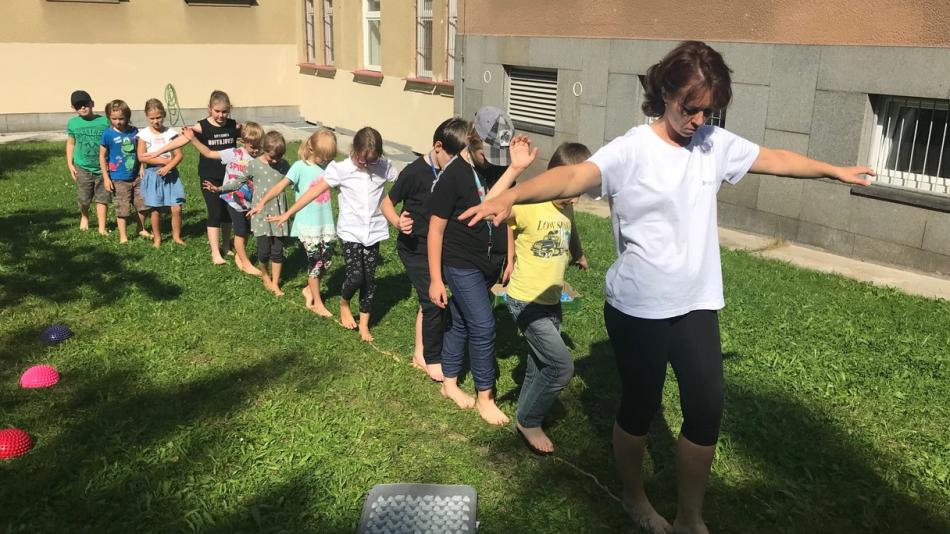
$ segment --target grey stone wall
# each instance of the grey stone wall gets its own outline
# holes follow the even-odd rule
[[[70,111],[60,113],[42,113],[0,114],[0,134],[65,130],[66,123],[75,113]],[[259,106],[255,107],[234,108],[231,116],[240,121],[253,121],[261,123],[285,123],[301,121],[299,106]],[[178,124],[192,124],[207,116],[207,110],[203,108],[188,108],[181,110],[182,120]],[[142,110],[132,110],[132,124],[140,127],[148,125]],[[102,113],[101,107],[96,113]]]
[[[733,70],[733,102],[726,114],[726,129],[767,147],[788,149],[840,165],[866,164],[873,115],[869,95],[879,94],[931,98],[950,98],[950,50],[933,48],[785,45],[745,43],[714,43]],[[594,150],[646,119],[640,110],[642,91],[639,78],[677,42],[672,41],[459,35],[455,112],[469,118],[484,104],[505,108],[505,65],[558,69],[558,106],[554,136],[530,135],[540,149],[540,158],[528,175],[542,170],[555,147],[563,141],[580,141]],[[941,197],[924,208],[911,201],[894,201],[855,195],[850,187],[831,180],[804,180],[749,174],[735,186],[724,185],[719,194],[719,222],[723,226],[802,243],[847,256],[903,266],[931,273],[950,275],[950,197]],[[572,93],[576,81],[583,87],[579,97]]]

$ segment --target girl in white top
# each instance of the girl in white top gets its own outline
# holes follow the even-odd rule
[[[865,186],[873,172],[865,167],[838,167],[791,152],[761,147],[717,127],[703,125],[713,110],[724,109],[731,99],[731,75],[720,54],[702,42],[684,41],[648,71],[643,111],[656,119],[652,124],[636,127],[602,148],[584,163],[552,169],[461,214],[473,224],[490,215],[498,225],[509,217],[511,205],[574,197],[598,186],[609,201],[618,260],[607,271],[605,321],[617,361],[622,389],[621,405],[613,431],[614,455],[623,484],[623,505],[630,517],[648,532],[707,533],[701,514],[706,482],[715,451],[723,405],[722,360],[716,311],[724,307],[717,229],[716,194],[722,182],[736,183],[748,172],[804,178],[828,177]],[[667,362],[671,363],[678,382],[684,420],[677,446],[679,505],[673,526],[656,512],[645,493],[641,468],[648,426],[660,403]]]
[[[281,215],[267,219],[282,225],[292,215],[332,187],[338,188],[339,211],[336,229],[344,256],[346,276],[341,292],[340,321],[346,329],[358,328],[350,309],[350,300],[358,289],[360,294],[358,329],[362,339],[368,342],[374,341],[369,329],[370,313],[375,291],[375,272],[379,262],[379,243],[388,238],[388,224],[379,207],[385,191],[385,183],[395,181],[398,173],[388,160],[382,158],[383,141],[379,132],[370,127],[364,127],[355,134],[349,158],[339,162],[333,162],[326,169],[322,181],[302,194],[290,208]]]
[[[186,244],[181,237],[181,212],[185,199],[185,192],[176,167],[184,157],[179,147],[162,152],[163,148],[179,135],[177,130],[164,125],[166,111],[161,101],[153,98],[145,103],[144,110],[148,123],[148,127],[138,131],[137,154],[138,160],[145,165],[141,186],[144,203],[151,210],[151,223],[154,247],[158,248],[161,244],[160,212],[166,209],[171,210],[171,223],[173,242],[182,245]],[[153,158],[149,153],[157,153]]]

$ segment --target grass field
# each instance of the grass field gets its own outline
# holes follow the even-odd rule
[[[36,439],[36,448],[22,458],[0,462],[0,532],[353,532],[365,494],[374,484],[393,482],[464,483],[477,488],[482,533],[625,532],[628,527],[619,505],[578,467],[619,493],[608,441],[619,391],[601,314],[603,276],[614,256],[608,221],[580,213],[579,223],[592,271],[571,271],[568,281],[585,297],[579,311],[565,317],[565,333],[575,351],[577,374],[552,415],[549,432],[558,447],[557,458],[532,457],[509,428],[486,427],[474,411],[459,412],[410,364],[416,303],[390,240],[384,243],[373,329],[377,349],[360,342],[357,334],[304,310],[298,294],[306,279],[302,250],[294,246],[284,272],[286,297],[276,300],[257,280],[209,262],[193,149],[181,167],[189,198],[185,211],[185,248],[166,242],[159,251],[143,240],[120,246],[116,237],[79,232],[74,189],[63,164],[63,143],[0,144],[0,427],[21,427]],[[726,381],[726,413],[706,504],[706,518],[713,532],[950,532],[950,305],[731,252],[723,252],[727,307],[721,314]],[[673,445],[681,419],[672,375],[650,444],[648,488],[659,511],[670,518],[676,509]],[[513,416],[526,350],[506,310],[498,309],[498,396],[503,410]],[[19,390],[18,373],[39,362],[57,366],[63,378],[50,390]],[[54,321],[69,324],[77,337],[51,349],[37,343],[37,334]],[[341,256],[323,287],[334,310],[342,281]]]

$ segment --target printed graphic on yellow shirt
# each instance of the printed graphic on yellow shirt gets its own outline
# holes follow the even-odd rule
[[[560,228],[549,231],[541,240],[534,242],[531,247],[531,252],[535,257],[544,258],[549,258],[562,255],[568,252],[570,237],[570,229]],[[539,227],[544,223],[540,221]]]

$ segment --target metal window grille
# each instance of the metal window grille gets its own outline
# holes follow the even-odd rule
[[[549,135],[553,135],[555,131],[555,123],[557,108],[557,89],[558,75],[556,70],[529,69],[518,67],[507,67],[507,111],[517,128]]]
[[[875,98],[875,119],[868,162],[877,174],[875,181],[884,184],[938,194],[950,194],[950,133],[948,129],[950,121],[950,101],[892,96],[880,96]]]
[[[314,10],[313,0],[305,0],[305,26],[306,48],[306,59],[309,64],[315,62]]]
[[[364,67],[373,70],[381,70],[381,0],[364,0]]]
[[[334,65],[333,32],[333,13],[331,0],[323,0],[323,33],[324,41],[323,45],[324,51],[324,60],[326,65]]]
[[[457,32],[458,20],[458,4],[457,0],[448,0],[447,38],[447,60],[446,79],[453,80],[454,76],[456,56],[456,49],[455,44]]]
[[[416,57],[416,76],[423,78],[432,78],[433,34],[433,17],[432,0],[417,0],[416,34],[417,38]]]
[[[710,116],[706,118],[705,124],[710,125],[716,126],[721,128],[725,128],[726,110],[714,110]]]

